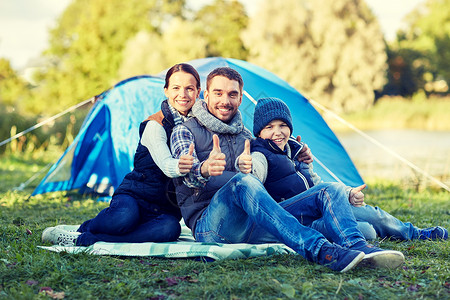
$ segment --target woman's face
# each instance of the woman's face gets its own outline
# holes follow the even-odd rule
[[[165,95],[168,99],[169,103],[183,115],[187,115],[190,110],[191,109],[200,93],[200,89],[197,89],[197,82],[194,76],[189,73],[181,71],[172,74],[169,80],[168,88],[164,88]]]

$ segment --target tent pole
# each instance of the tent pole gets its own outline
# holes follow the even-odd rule
[[[352,124],[348,122],[338,115],[316,101],[312,99],[308,99],[312,104],[316,106],[330,114],[339,121],[347,126],[371,142],[384,150],[410,167],[423,175],[437,184],[444,189],[450,192],[450,187],[436,178],[432,176],[425,171],[420,168],[394,151],[390,149],[372,137],[368,135],[356,127]]]

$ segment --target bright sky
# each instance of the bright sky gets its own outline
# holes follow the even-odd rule
[[[54,27],[56,20],[72,0],[0,0],[0,57],[9,59],[15,69],[22,69],[31,59],[39,57],[40,53],[47,48],[48,38],[48,32],[50,28]],[[387,40],[392,40],[395,36],[396,31],[401,27],[403,17],[416,7],[420,3],[425,2],[425,0],[365,0],[379,20],[383,31]],[[261,0],[243,0],[251,16],[256,9]],[[202,3],[207,3],[213,0],[190,0],[193,1],[191,5],[196,7]]]

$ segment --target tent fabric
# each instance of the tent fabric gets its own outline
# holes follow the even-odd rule
[[[54,191],[77,190],[82,193],[92,193],[111,195],[126,174],[132,170],[134,154],[139,140],[138,132],[139,124],[150,115],[157,112],[164,98],[163,87],[166,70],[155,76],[139,76],[130,78],[123,81],[96,97],[97,101],[86,118],[76,138],[61,157],[52,167],[33,193],[33,195]],[[339,181],[351,186],[360,186],[363,181],[352,161],[334,133],[307,99],[285,81],[265,69],[241,60],[226,58],[205,58],[187,62],[196,68],[200,75],[202,83],[202,91],[206,86],[206,77],[213,68],[227,66],[233,68],[242,75],[244,82],[244,95],[240,108],[245,126],[252,131],[254,105],[257,99],[264,97],[276,97],[282,99],[290,107],[294,127],[293,136],[300,135],[311,149],[315,157],[314,168],[324,181]]]

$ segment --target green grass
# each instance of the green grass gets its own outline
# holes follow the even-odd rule
[[[310,263],[296,255],[281,255],[242,260],[221,261],[208,263],[189,259],[165,259],[134,257],[119,257],[56,253],[39,249],[41,234],[46,227],[64,223],[68,224],[79,223],[94,216],[108,204],[66,193],[55,193],[28,198],[34,184],[22,191],[11,191],[12,187],[18,185],[55,158],[47,156],[21,158],[21,156],[0,157],[0,174],[2,183],[0,190],[0,299],[46,299],[50,297],[72,299],[245,299],[285,299],[290,297],[302,299],[450,299],[450,241],[431,242],[427,241],[399,242],[384,240],[377,241],[382,247],[402,251],[407,260],[403,267],[395,270],[373,269],[359,269],[343,274],[336,273],[325,267]],[[450,204],[448,192],[427,189],[419,193],[390,182],[371,181],[366,192],[366,202],[382,207],[402,219],[423,227],[440,224],[450,229]]]

